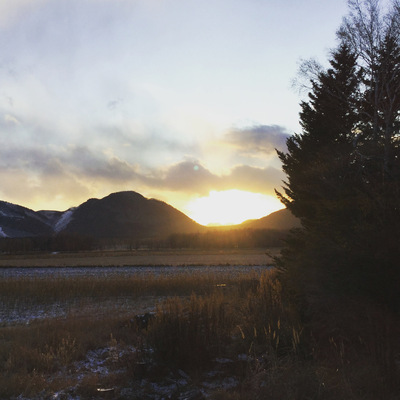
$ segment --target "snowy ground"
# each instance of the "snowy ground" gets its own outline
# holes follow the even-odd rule
[[[131,314],[133,309],[138,314],[142,314],[155,311],[155,303],[163,298],[156,298],[149,296],[131,299],[123,297],[110,300],[103,300],[94,302],[88,299],[77,302],[70,302],[47,304],[30,304],[28,301],[15,304],[14,305],[0,308],[0,326],[7,326],[17,324],[23,324],[27,325],[35,321],[54,318],[65,318],[69,316],[94,316],[109,315],[113,313],[118,313],[118,315]]]
[[[115,345],[87,352],[86,359],[75,363],[67,370],[59,371],[57,375],[74,383],[74,385],[54,393],[43,393],[33,400],[45,398],[52,399],[75,400],[86,399],[88,393],[84,394],[80,393],[81,384],[86,384],[85,379],[89,376],[96,375],[96,384],[91,388],[92,394],[90,398],[119,399],[139,399],[158,400],[165,399],[188,400],[198,400],[210,398],[212,392],[237,388],[240,383],[238,378],[234,376],[228,376],[230,363],[241,363],[244,369],[249,361],[247,355],[240,355],[237,360],[227,359],[215,359],[213,369],[204,373],[194,381],[185,371],[181,370],[170,371],[166,376],[152,379],[149,370],[156,367],[150,363],[144,363],[143,368],[148,369],[143,377],[133,375],[129,385],[116,386],[108,384],[109,378],[112,374],[115,380],[117,375],[127,376],[126,360],[132,359],[137,350],[132,347],[123,347]],[[53,375],[48,377],[49,383],[58,377]],[[17,400],[29,400],[20,395]]]
[[[130,399],[153,400],[169,399],[186,400],[200,400],[209,398],[212,392],[237,388],[240,384],[240,378],[232,374],[232,370],[245,370],[251,361],[246,354],[239,355],[236,359],[220,358],[215,359],[212,367],[194,380],[183,370],[170,370],[161,374],[158,370],[158,366],[152,359],[152,349],[138,349],[134,347],[110,341],[108,346],[89,351],[84,359],[74,363],[45,378],[50,385],[56,379],[71,383],[54,393],[48,391],[41,393],[36,397],[29,400],[49,399],[70,400],[81,400],[90,398],[107,399]],[[28,324],[35,319],[40,318],[58,317],[66,312],[61,306],[51,309],[37,309],[34,315],[32,309],[24,315],[15,313],[15,322]],[[96,304],[97,312],[110,312],[109,304]],[[147,299],[148,307],[142,302],[142,310],[148,312],[152,310],[150,304],[154,304],[154,299]],[[89,312],[89,308],[79,310],[81,314]],[[18,400],[27,400],[29,399],[19,395]],[[119,305],[130,309],[129,303]],[[93,304],[91,312],[95,311]]]

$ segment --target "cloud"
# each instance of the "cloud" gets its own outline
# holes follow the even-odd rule
[[[24,148],[18,148],[12,147],[0,149],[0,166],[3,171],[8,170],[26,170],[28,174],[32,174],[44,181],[48,178],[67,174],[74,176],[79,180],[90,180],[99,179],[105,181],[115,181],[122,182],[131,180],[137,178],[138,176],[133,165],[116,157],[109,157],[105,155],[92,152],[88,147],[82,146],[71,146],[65,149],[61,148],[50,148],[42,146],[31,146]]]
[[[20,125],[20,121],[14,116],[9,114],[5,114],[4,117],[4,122],[6,126],[18,126]]]
[[[98,197],[113,191],[130,189],[145,193],[164,190],[179,194],[206,195],[212,190],[238,189],[271,193],[271,182],[279,182],[280,171],[271,167],[259,167],[265,164],[263,157],[274,153],[274,148],[280,146],[288,136],[284,128],[276,125],[259,125],[230,131],[218,145],[206,141],[219,131],[211,122],[203,121],[203,109],[201,118],[184,118],[191,114],[180,103],[190,103],[185,96],[176,95],[156,79],[158,69],[150,70],[150,77],[134,73],[138,61],[124,69],[125,61],[141,60],[132,46],[129,57],[126,48],[129,41],[116,40],[126,29],[113,24],[122,11],[116,9],[110,14],[105,3],[95,9],[95,17],[88,13],[78,13],[80,2],[74,1],[74,7],[68,9],[68,15],[63,14],[67,1],[56,3],[43,1],[36,13],[20,12],[19,19],[28,23],[15,24],[0,41],[0,44],[6,44],[3,69],[7,72],[0,80],[4,93],[0,98],[0,127],[7,142],[0,149],[0,172],[13,177],[0,191],[3,198],[13,202],[13,193],[26,205],[26,198],[47,199],[46,204],[56,204],[53,199],[70,199],[79,203],[88,195]],[[105,30],[99,29],[104,18],[109,24]],[[168,102],[160,108],[159,98],[168,98]],[[21,184],[21,188],[12,188],[12,180]],[[28,2],[21,1],[21,10],[26,10]],[[158,66],[157,62],[142,64],[148,66]],[[212,115],[220,115],[213,107]],[[135,36],[123,34],[123,39]],[[170,68],[175,72],[182,69]]]
[[[49,153],[48,149],[38,146],[35,148],[9,148],[0,150],[0,177],[2,184],[0,190],[1,199],[34,208],[43,208],[61,210],[78,204],[83,200],[89,197],[93,188],[87,180],[76,174],[58,157]]]
[[[137,172],[135,166],[117,158],[94,152],[85,146],[71,146],[66,148],[37,146],[32,146],[21,148],[12,146],[0,148],[0,177],[2,184],[0,191],[0,199],[35,208],[62,209],[79,204],[88,198],[106,195],[114,191],[131,189],[141,191],[135,187],[146,187],[146,176]]]
[[[130,181],[136,178],[138,174],[136,173],[133,165],[114,156],[110,156],[95,153],[85,146],[74,146],[59,157],[60,162],[65,170],[71,171],[74,175],[82,177],[87,179],[114,182],[125,182]]]
[[[277,125],[256,125],[251,127],[240,129],[234,129],[225,135],[224,140],[225,143],[236,148],[242,155],[253,156],[253,157],[267,154],[274,153],[275,149],[282,150],[286,149],[286,141],[289,136],[289,134],[284,127]]]
[[[234,167],[225,179],[229,184],[230,188],[234,188],[254,192],[264,193],[274,195],[274,189],[281,186],[284,175],[282,171],[270,166],[264,168],[260,168],[244,165]]]
[[[34,5],[32,0],[2,0],[0,3],[0,26],[6,26],[13,23],[17,20],[20,15],[32,10],[33,6],[37,7],[40,3],[44,3],[48,0],[35,0]]]
[[[186,160],[167,166],[146,168],[109,154],[97,152],[87,146],[56,146],[46,147],[42,145],[19,147],[11,145],[0,148],[0,176],[2,183],[0,194],[2,199],[20,204],[38,208],[64,209],[70,206],[79,204],[89,197],[102,197],[114,191],[127,190],[134,190],[146,195],[150,193],[174,193],[179,197],[207,196],[213,190],[219,191],[235,189],[274,195],[274,188],[280,187],[283,176],[283,172],[273,167],[259,168],[247,165],[238,165],[224,173],[218,174],[206,168],[197,160]]]
[[[104,148],[119,152],[124,159],[139,162],[144,165],[159,165],[165,162],[165,158],[177,157],[182,159],[182,154],[196,154],[199,150],[196,144],[190,143],[186,143],[184,138],[181,139],[170,136],[165,132],[167,128],[155,127],[151,129],[126,122],[127,123],[114,123],[116,124],[105,123],[90,130],[94,142]]]
[[[215,186],[218,185],[219,177],[213,174],[202,166],[201,166],[199,162],[193,161],[183,161],[183,162],[170,166],[166,171],[163,177],[156,184],[162,186],[168,189],[201,194],[208,193],[209,190]]]
[[[244,165],[236,166],[228,172],[220,175],[213,173],[202,166],[199,162],[193,161],[184,161],[168,168],[162,179],[156,179],[152,183],[167,190],[172,190],[201,195],[205,195],[214,190],[224,190],[235,189],[263,193],[274,195],[274,189],[280,186],[283,178],[283,172],[273,167],[260,168]]]
[[[32,208],[37,209],[44,209],[64,210],[72,206],[76,206],[91,196],[92,191],[90,186],[83,184],[67,173],[58,174],[51,177],[47,177],[45,184],[42,180],[35,177],[29,171],[21,170],[4,170],[0,167],[0,179],[2,183],[0,191],[1,199]]]

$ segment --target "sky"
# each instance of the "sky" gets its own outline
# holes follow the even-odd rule
[[[258,218],[282,207],[273,190],[280,189],[285,178],[275,149],[285,150],[287,136],[299,131],[299,106],[302,96],[292,86],[301,59],[315,58],[324,63],[337,43],[335,33],[347,11],[346,0],[26,0],[0,0],[0,199],[38,210],[65,210],[94,197],[101,198],[113,192],[133,190],[147,197],[165,201],[201,223],[237,223],[238,219]]]

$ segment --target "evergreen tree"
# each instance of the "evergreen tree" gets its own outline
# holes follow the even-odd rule
[[[343,42],[333,54],[330,62],[331,66],[326,72],[320,72],[316,80],[312,81],[312,90],[309,96],[309,101],[301,103],[300,123],[303,129],[301,134],[296,134],[287,140],[287,153],[278,152],[288,179],[284,188],[284,194],[277,192],[281,200],[293,214],[301,219],[304,228],[293,235],[283,256],[280,260],[280,265],[290,269],[290,277],[298,288],[314,281],[321,285],[322,280],[327,282],[332,278],[328,271],[337,267],[329,262],[343,257],[349,241],[353,239],[348,225],[357,223],[358,215],[357,202],[358,192],[354,185],[355,174],[352,170],[354,143],[358,122],[359,94],[361,74],[357,66],[357,58]],[[320,262],[324,262],[324,271],[319,266]]]
[[[399,118],[400,104],[400,4],[395,1],[388,8],[386,15],[382,16],[379,2],[375,0],[353,0],[349,2],[351,13],[344,21],[339,33],[342,38],[358,55],[358,62],[364,71],[362,102],[360,108],[358,138],[354,153],[359,179],[357,183],[361,193],[362,217],[357,228],[357,239],[352,246],[352,259],[357,258],[357,263],[364,288],[368,294],[394,308],[400,309],[400,268],[398,264],[400,257],[400,208],[400,151],[399,144],[400,122]]]
[[[348,168],[353,149],[354,131],[357,123],[358,89],[360,81],[360,75],[356,69],[356,58],[345,44],[342,44],[332,57],[330,70],[318,74],[318,81],[312,81],[312,90],[309,96],[309,102],[301,102],[300,120],[303,131],[289,138],[287,142],[288,153],[277,152],[283,164],[283,169],[288,178],[284,196],[278,191],[278,195],[286,206],[291,210],[293,214],[300,218],[305,226],[317,223],[320,207],[328,206],[327,202],[335,201],[348,177]]]
[[[287,139],[287,153],[278,152],[287,176],[283,193],[276,192],[282,201],[302,222],[303,228],[293,234],[277,263],[286,271],[285,277],[299,293],[308,295],[313,291],[364,295],[396,309],[400,308],[400,240],[400,77],[399,12],[393,12],[386,17],[386,25],[380,20],[376,0],[354,1],[349,2],[356,10],[340,30],[341,44],[332,56],[330,68],[313,79],[308,102],[302,102],[300,117],[302,132]],[[366,4],[370,14],[363,9]]]

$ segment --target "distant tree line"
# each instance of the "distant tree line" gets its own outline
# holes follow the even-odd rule
[[[165,238],[137,238],[133,239],[129,238],[118,238],[110,239],[104,238],[97,241],[97,248],[100,249],[123,249],[132,250],[145,248],[149,249],[201,249],[246,248],[282,247],[289,233],[289,230],[265,229],[210,229],[204,232],[190,233],[174,233]]]
[[[93,237],[75,234],[65,233],[61,233],[53,236],[40,236],[16,238],[4,238],[0,239],[0,252],[12,254],[21,253],[37,252],[72,251],[82,251],[93,250],[96,246],[96,241]]]
[[[198,248],[202,249],[225,248],[251,248],[274,247],[282,247],[285,239],[288,234],[288,231],[269,229],[234,229],[230,230],[224,231],[212,230],[204,233],[188,234],[174,234],[169,237],[167,241],[168,248]]]
[[[278,152],[287,177],[282,191],[276,192],[281,200],[292,213],[302,221],[302,228],[292,234],[281,257],[277,260],[291,289],[306,300],[313,293],[358,294],[400,311],[400,15],[400,3],[393,0],[385,16],[381,14],[379,0],[349,0],[350,11],[338,31],[339,46],[331,52],[330,65],[326,70],[314,62],[304,63],[302,71],[308,75],[309,89],[308,100],[301,103],[300,121],[302,130],[287,140],[287,152]]]

